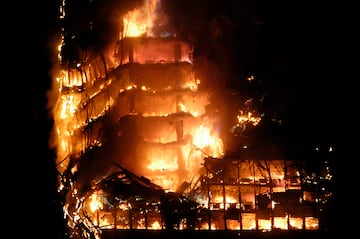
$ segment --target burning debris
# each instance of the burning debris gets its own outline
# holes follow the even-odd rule
[[[145,1],[146,5],[127,12],[120,22],[118,38],[101,48],[87,48],[76,39],[76,35],[70,37],[65,30],[59,54],[60,68],[56,86],[57,102],[53,107],[54,129],[51,145],[57,152],[56,163],[59,174],[59,193],[64,195],[64,215],[68,225],[69,238],[101,238],[101,233],[106,229],[187,230],[231,230],[318,229],[319,223],[315,208],[320,194],[325,200],[332,195],[321,191],[316,195],[302,189],[305,174],[299,163],[284,159],[281,150],[262,144],[260,151],[253,147],[251,136],[245,132],[261,123],[261,114],[251,109],[252,100],[234,99],[241,108],[236,108],[234,115],[222,115],[222,110],[212,108],[213,90],[202,88],[193,66],[193,48],[189,42],[165,31],[154,19],[160,4],[158,0]],[[232,153],[225,153],[229,147],[224,142],[227,136],[222,129],[227,129],[238,142]],[[310,210],[294,210],[294,207],[306,208]],[[221,104],[219,99],[220,108],[225,108],[228,103]],[[62,15],[66,20],[64,4]],[[311,184],[319,182],[310,178]],[[150,28],[158,32],[149,32]]]

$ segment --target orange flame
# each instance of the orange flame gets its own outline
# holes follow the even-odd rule
[[[124,34],[125,35],[120,38],[127,37],[135,37],[140,36],[146,34],[151,34],[151,32],[155,18],[157,9],[159,4],[159,0],[148,0],[150,1],[145,1],[145,4],[141,7],[127,13],[123,18]]]

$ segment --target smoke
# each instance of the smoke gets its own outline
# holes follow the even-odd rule
[[[262,3],[258,1],[213,1],[197,0],[193,1],[187,0],[181,2],[168,0],[162,0],[162,6],[169,19],[169,24],[173,30],[178,36],[190,41],[194,47],[194,68],[199,79],[201,79],[202,86],[219,91],[236,91],[250,95],[254,92],[249,92],[247,77],[257,72],[257,63],[259,60],[258,56],[264,24],[264,12],[268,4]]]

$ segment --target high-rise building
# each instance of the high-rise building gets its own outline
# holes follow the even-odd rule
[[[100,14],[97,8],[102,9],[97,1],[76,2],[71,8],[66,0],[60,8],[63,26],[58,72],[52,93],[57,98],[52,108],[55,128],[49,145],[57,151],[56,164],[59,175],[59,192],[63,197],[63,208],[69,236],[73,238],[99,238],[114,230],[212,230],[246,231],[303,230],[320,230],[319,213],[331,195],[325,184],[331,182],[331,171],[325,171],[320,175],[312,175],[305,171],[301,161],[285,158],[280,149],[266,142],[254,143],[257,139],[250,132],[262,122],[261,114],[252,108],[252,99],[246,101],[231,92],[202,86],[202,82],[210,79],[199,79],[194,69],[194,48],[190,41],[160,27],[156,17],[161,6],[158,0],[152,0],[123,12],[116,27],[111,26],[115,20],[102,19],[106,14]],[[89,13],[76,15],[77,11]]]

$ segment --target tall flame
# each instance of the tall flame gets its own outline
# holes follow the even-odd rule
[[[156,11],[157,11],[159,6],[160,0],[148,0],[150,1],[145,1],[144,5],[132,11],[130,11],[122,18],[124,30],[123,34],[125,34],[120,38],[127,37],[135,37],[147,34],[151,35],[151,33],[156,15]]]

